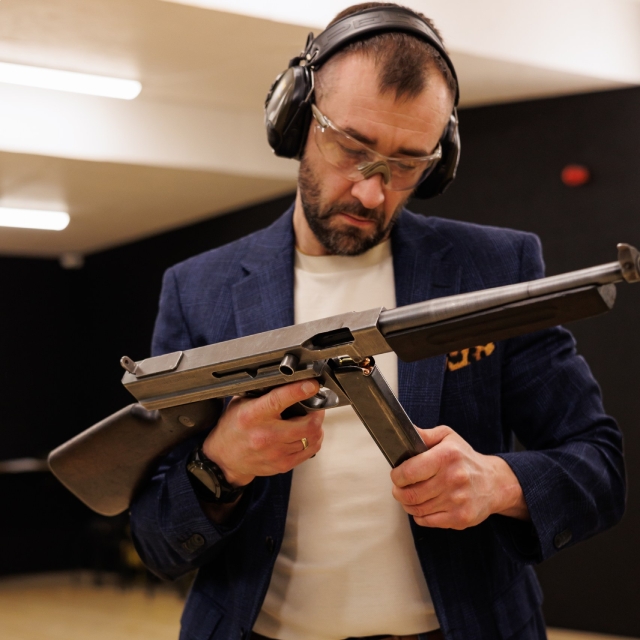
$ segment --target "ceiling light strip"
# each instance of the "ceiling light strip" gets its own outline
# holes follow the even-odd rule
[[[138,96],[141,90],[141,85],[139,81],[86,74],[67,71],[0,62],[0,82],[25,86],[122,99],[131,100]]]
[[[0,207],[0,226],[9,227],[48,230],[63,230],[69,225],[70,218],[67,212],[26,209],[6,208]]]

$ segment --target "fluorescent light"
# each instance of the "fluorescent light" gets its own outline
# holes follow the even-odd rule
[[[0,82],[40,88],[130,100],[138,96],[141,90],[141,85],[138,81],[101,76],[44,68],[0,62]]]
[[[63,230],[68,226],[70,219],[69,214],[65,212],[26,209],[6,208],[0,207],[0,226],[48,230]]]

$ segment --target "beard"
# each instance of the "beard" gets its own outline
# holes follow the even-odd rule
[[[298,183],[303,211],[308,224],[316,238],[327,252],[332,255],[349,256],[361,255],[387,238],[409,196],[398,205],[389,222],[385,225],[385,215],[383,206],[373,209],[366,208],[357,200],[344,203],[337,202],[327,205],[322,202],[320,186],[306,158],[302,158],[299,170]],[[335,224],[335,214],[353,214],[361,219],[370,220],[375,223],[374,228],[367,230],[348,225]]]

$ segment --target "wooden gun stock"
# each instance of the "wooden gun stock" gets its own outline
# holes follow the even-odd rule
[[[102,515],[113,516],[125,511],[129,506],[139,486],[147,477],[152,466],[159,458],[185,439],[215,424],[221,412],[222,402],[217,400],[209,400],[159,411],[148,411],[138,403],[129,405],[82,432],[50,453],[48,460],[51,471],[69,490],[92,509]]]

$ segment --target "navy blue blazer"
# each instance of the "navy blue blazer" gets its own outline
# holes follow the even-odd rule
[[[604,414],[597,385],[567,330],[556,328],[497,343],[494,353],[451,372],[444,356],[408,364],[399,362],[399,399],[414,423],[425,428],[447,423],[481,453],[500,455],[512,467],[522,486],[531,517],[531,524],[496,515],[476,526],[460,531],[419,527],[410,519],[415,545],[445,637],[452,640],[545,637],[540,615],[541,592],[531,565],[618,522],[624,509],[625,489],[621,436],[613,420]],[[283,536],[292,473],[254,479],[228,523],[219,527],[204,516],[185,472],[186,458],[197,442],[189,441],[176,449],[164,460],[133,504],[131,515],[133,537],[144,562],[158,575],[173,579],[198,567],[199,571],[182,617],[181,640],[246,639],[261,608]],[[293,243],[292,209],[268,228],[174,266],[165,275],[153,343],[153,354],[188,349],[293,324]],[[403,210],[392,233],[397,305],[538,278],[544,275],[539,240],[531,234],[419,216]],[[527,451],[513,452],[514,433]]]

